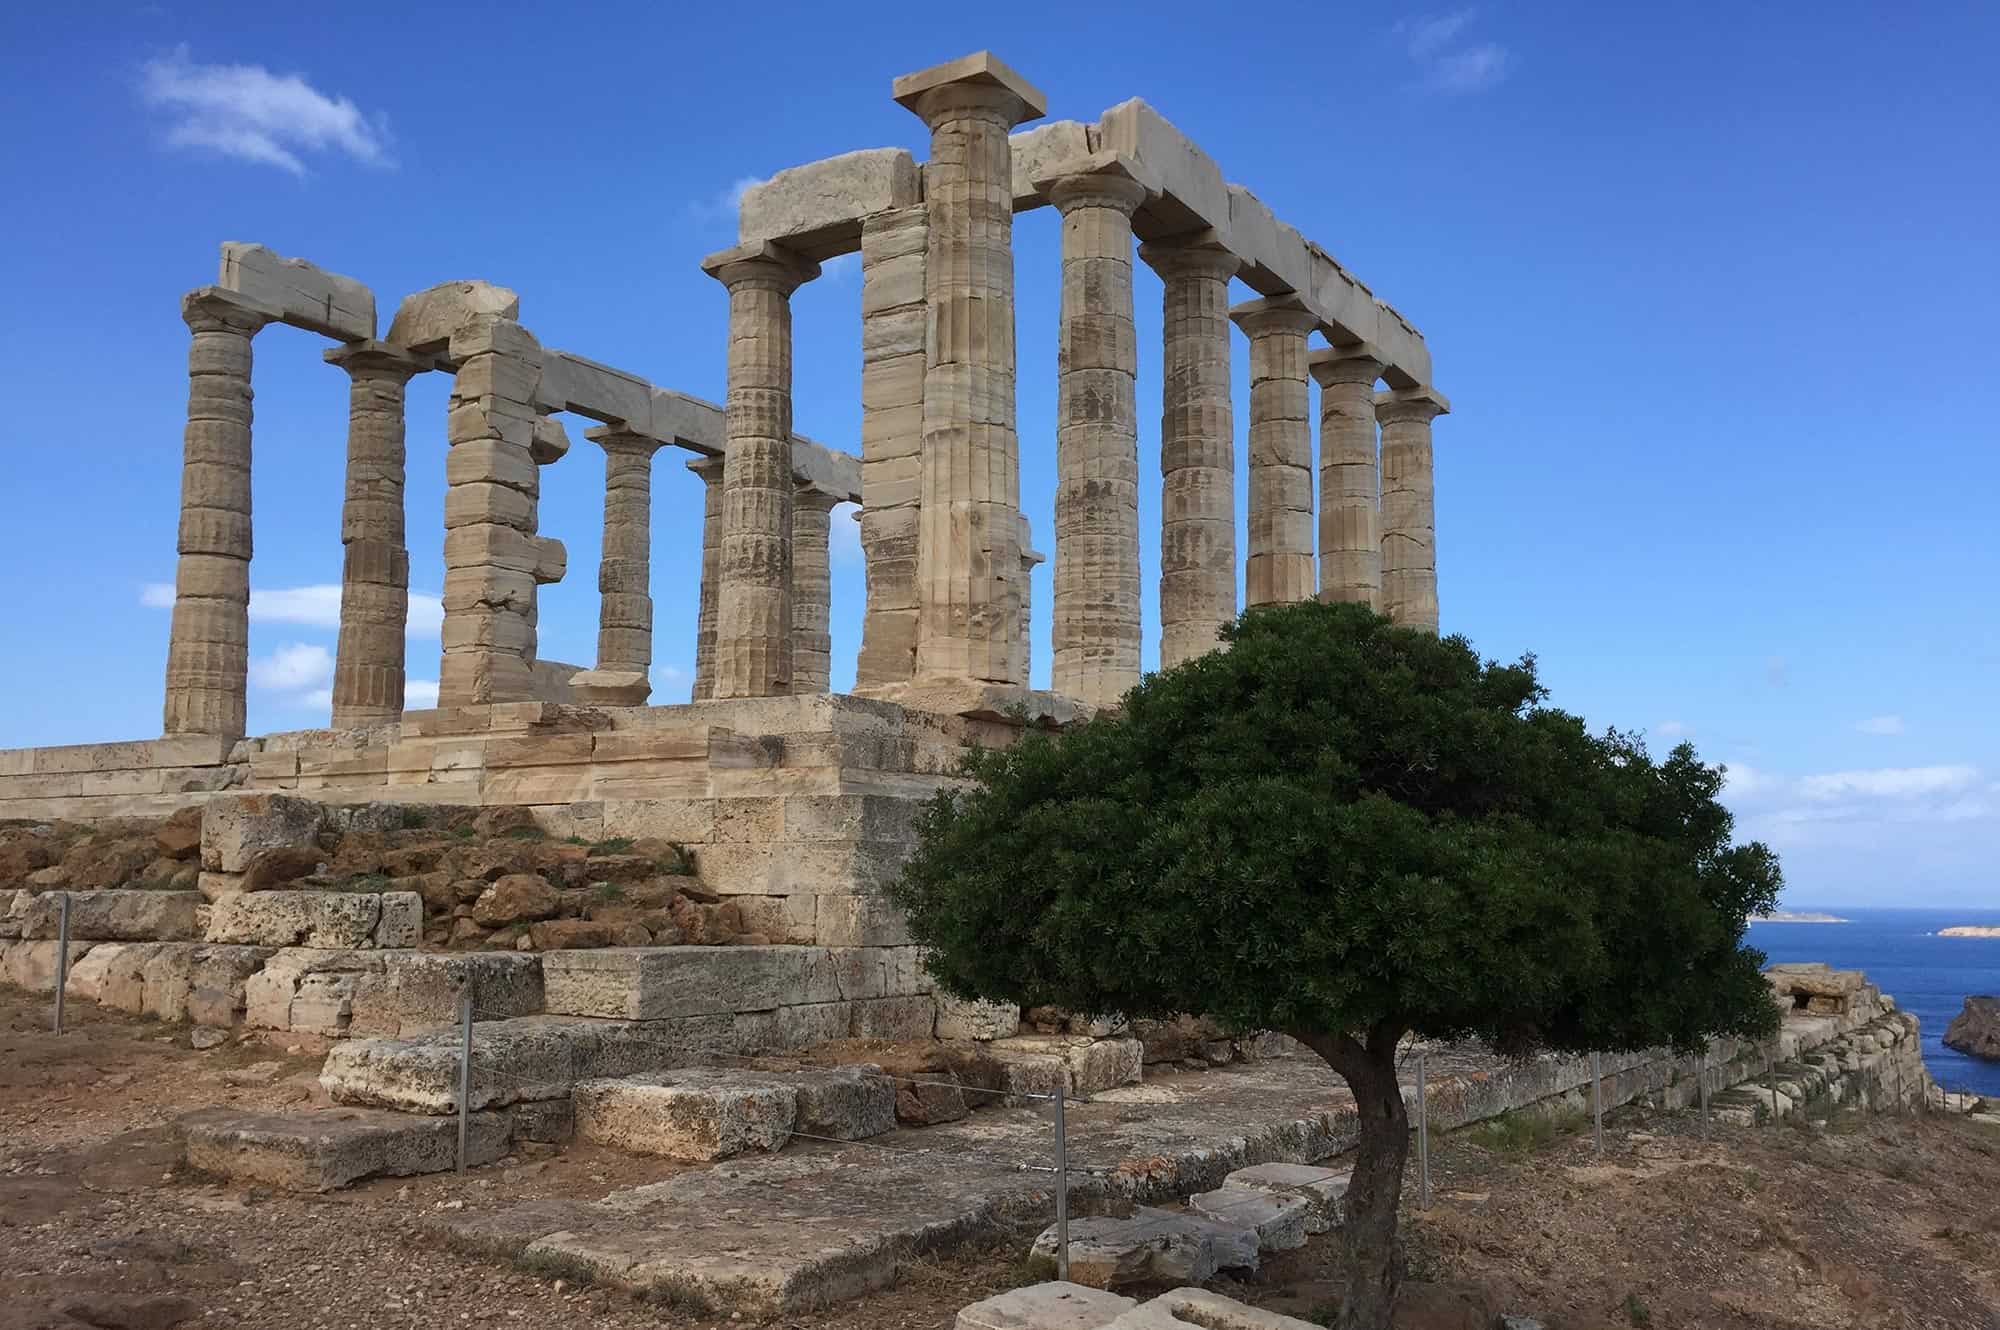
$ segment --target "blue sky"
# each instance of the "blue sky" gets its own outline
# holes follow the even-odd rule
[[[774,170],[853,148],[925,145],[923,126],[888,98],[893,75],[989,46],[1047,91],[1052,116],[1085,119],[1138,94],[1422,328],[1456,412],[1436,427],[1442,618],[1495,657],[1537,652],[1558,704],[1728,763],[1742,827],[1784,852],[1792,904],[1989,904],[2000,891],[2000,750],[1995,339],[1999,8],[1980,5],[1265,5],[1225,21],[1209,6],[870,5],[866,20],[824,5],[495,7],[351,3],[334,7],[106,4],[0,14],[0,163],[14,183],[0,268],[14,313],[0,330],[13,464],[0,564],[11,648],[0,655],[0,747],[156,735],[168,616],[147,588],[172,581],[187,337],[177,297],[213,277],[220,240],[257,241],[369,283],[384,323],[403,293],[470,276],[513,286],[538,337],[700,396],[722,395],[725,297],[696,263],[734,240],[734,193]],[[337,594],[346,383],[313,335],[275,327],[257,337],[252,729],[322,724]],[[1052,500],[1057,224],[1046,210],[1016,225],[1023,501],[1046,550]],[[602,459],[572,421],[572,455],[544,473],[543,530],[568,542],[572,572],[542,598],[542,654],[587,664],[593,655]],[[798,428],[848,450],[858,435],[858,272],[841,262],[796,297]],[[692,661],[701,484],[663,453],[655,475],[656,699],[683,698]],[[440,587],[444,378],[431,375],[410,391],[412,582],[420,594]],[[1157,525],[1158,285],[1139,270],[1142,523],[1150,581]],[[862,585],[850,520],[836,516],[835,684],[851,681]],[[410,677],[435,680],[436,620],[418,600]],[[1036,577],[1036,677],[1047,680],[1047,566]],[[1240,337],[1238,433],[1248,422]]]

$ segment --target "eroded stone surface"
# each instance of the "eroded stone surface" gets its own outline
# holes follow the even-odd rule
[[[1188,1205],[1191,1211],[1219,1222],[1251,1229],[1256,1233],[1261,1252],[1295,1249],[1307,1241],[1307,1203],[1303,1197],[1268,1191],[1227,1186],[1189,1197]]]
[[[1096,1330],[1138,1305],[1132,1298],[1066,1281],[1052,1281],[1011,1290],[977,1302],[959,1311],[954,1330]]]
[[[1345,1198],[1351,1178],[1351,1170],[1280,1162],[1255,1165],[1232,1172],[1225,1179],[1225,1187],[1263,1191],[1278,1195],[1298,1197],[1306,1202],[1305,1233],[1312,1234],[1326,1232],[1339,1225],[1344,1215]]]
[[[1200,1283],[1226,1268],[1256,1269],[1259,1243],[1254,1230],[1217,1222],[1197,1215],[1141,1205],[1128,1217],[1088,1217],[1070,1220],[1068,1264],[1070,1281],[1106,1290],[1144,1283]],[[1031,1260],[1052,1266],[1057,1247],[1057,1229],[1052,1225],[1040,1234],[1031,1248]]]
[[[370,1176],[401,1176],[449,1171],[457,1164],[457,1119],[429,1118],[374,1110],[338,1109],[282,1114],[257,1114],[218,1109],[195,1114],[180,1123],[187,1164],[198,1171],[299,1191],[328,1191]],[[494,1162],[507,1152],[511,1124],[505,1114],[482,1112],[467,1117],[467,1166]]]
[[[577,1137],[633,1153],[694,1161],[725,1159],[747,1151],[776,1152],[790,1140],[797,1118],[799,1092],[793,1084],[735,1071],[698,1069],[613,1080],[587,1081],[575,1087]]]

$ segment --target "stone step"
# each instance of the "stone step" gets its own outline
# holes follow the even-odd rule
[[[1112,1289],[1138,1284],[1201,1283],[1224,1269],[1257,1269],[1260,1241],[1256,1230],[1187,1212],[1138,1205],[1130,1216],[1085,1217],[1069,1221],[1068,1273],[1070,1281],[1096,1288]],[[1036,1238],[1029,1255],[1031,1265],[1047,1270],[1054,1269],[1059,1231],[1052,1224]]]
[[[1023,1092],[1052,1093],[1058,1084],[1070,1094],[1086,1095],[1141,1082],[1143,1046],[1137,1039],[1092,1038],[1087,1036],[1030,1036],[995,1039],[982,1047],[998,1063],[1022,1069],[1019,1078]]]
[[[1320,1330],[1314,1323],[1249,1306],[1201,1288],[1179,1288],[1134,1307],[1104,1324],[1103,1330],[1282,1330]]]
[[[1195,1194],[1188,1199],[1189,1211],[1218,1222],[1254,1230],[1261,1252],[1289,1250],[1304,1246],[1307,1240],[1308,1204],[1304,1197],[1226,1185],[1219,1189]]]
[[[324,1192],[373,1176],[403,1176],[448,1171],[456,1167],[457,1119],[415,1116],[377,1110],[338,1109],[279,1114],[244,1113],[227,1109],[211,1109],[185,1117],[180,1124],[186,1163],[195,1170],[297,1191]],[[468,1115],[467,1165],[492,1163],[507,1153],[513,1125],[506,1113],[480,1112]]]
[[[712,1161],[748,1151],[774,1152],[786,1146],[796,1133],[814,1139],[849,1141],[884,1134],[896,1126],[896,1093],[893,1081],[855,1068],[791,1072],[699,1068],[580,1083],[575,1092],[577,1136],[634,1153],[692,1161]]]
[[[1099,1330],[1123,1313],[1139,1306],[1132,1298],[1069,1282],[1051,1281],[1006,1291],[963,1308],[956,1318],[954,1330]]]
[[[1351,1179],[1351,1168],[1333,1169],[1316,1166],[1285,1163],[1264,1163],[1237,1170],[1224,1178],[1224,1188],[1248,1189],[1301,1198],[1306,1203],[1305,1232],[1310,1235],[1327,1232],[1338,1227],[1344,1218],[1345,1200]]]

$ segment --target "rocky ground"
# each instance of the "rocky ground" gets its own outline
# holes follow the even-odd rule
[[[169,1124],[179,1113],[214,1104],[273,1109],[311,1098],[317,1050],[303,1043],[234,1039],[204,1052],[189,1048],[187,1031],[71,1007],[72,1031],[58,1041],[47,1031],[48,1001],[0,995],[0,1328],[329,1327],[364,1325],[708,1326],[716,1319],[445,1251],[425,1222],[470,1202],[544,1195],[593,1196],[669,1175],[682,1166],[581,1147],[518,1156],[465,1178],[382,1180],[328,1196],[297,1196],[188,1176],[177,1169]],[[1434,1205],[1405,1223],[1414,1293],[1410,1328],[1486,1326],[1494,1309],[1534,1314],[1554,1330],[1635,1326],[1807,1330],[1872,1326],[1980,1330],[2000,1322],[2000,1131],[1956,1118],[1831,1118],[1824,1127],[1719,1128],[1705,1139],[1689,1117],[1628,1112],[1612,1118],[1601,1162],[1580,1123],[1560,1132],[1504,1121],[1433,1142]],[[839,1330],[938,1330],[966,1303],[1029,1277],[1017,1248],[920,1263],[890,1292],[781,1325]],[[1313,1318],[1331,1302],[1329,1239],[1322,1238],[1219,1290],[1246,1301]]]

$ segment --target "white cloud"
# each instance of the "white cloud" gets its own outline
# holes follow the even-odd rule
[[[1401,20],[1389,31],[1400,41],[1420,72],[1417,87],[1445,95],[1469,94],[1493,87],[1505,79],[1514,64],[1511,51],[1493,40],[1470,45],[1459,44],[1478,14],[1476,6]]]
[[[407,679],[405,683],[405,694],[404,705],[406,710],[423,710],[436,708],[440,683],[436,680]]]
[[[1979,783],[1979,771],[1974,767],[1962,765],[1942,765],[1922,767],[1842,771],[1804,777],[1797,785],[1799,796],[1811,802],[1826,803],[1855,799],[1911,799],[1965,791]]]
[[[254,687],[276,691],[312,690],[328,683],[332,677],[334,666],[333,653],[321,644],[288,643],[280,646],[270,655],[253,659],[249,665],[249,681]]]
[[[863,557],[860,536],[860,524],[856,516],[860,510],[857,504],[843,502],[833,507],[830,514],[829,541],[829,561],[835,565],[855,565],[861,563]]]
[[[843,282],[854,276],[859,270],[860,257],[859,253],[849,253],[836,256],[821,263],[821,281]]]
[[[333,152],[370,166],[390,166],[386,116],[365,114],[348,98],[323,94],[299,74],[275,74],[262,65],[195,64],[185,45],[142,66],[139,92],[146,103],[171,117],[165,140],[169,146],[210,151],[256,164],[271,165],[300,176],[307,172],[301,154]]]
[[[1690,732],[1690,727],[1685,723],[1679,720],[1669,720],[1658,723],[1654,731],[1659,737],[1672,739],[1687,736]]]
[[[291,704],[302,707],[330,710],[332,705],[332,690],[328,688],[321,688],[306,692],[293,699]]]
[[[252,622],[285,624],[334,630],[339,627],[341,589],[338,583],[325,583],[282,588],[252,588],[248,614]],[[412,590],[410,594],[406,631],[409,638],[428,640],[440,637],[443,613],[440,595]],[[146,583],[141,587],[140,604],[152,608],[171,608],[176,595],[172,583]]]
[[[1901,735],[1905,733],[1905,722],[1899,714],[1886,714],[1868,718],[1856,723],[1854,729],[1866,734],[1889,736]]]
[[[695,218],[703,220],[734,220],[737,216],[743,196],[752,188],[765,182],[762,177],[744,176],[736,179],[716,195],[707,199],[697,199],[688,205],[689,211]]]

